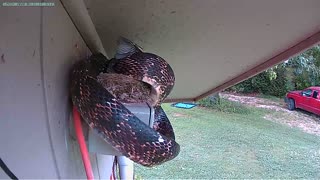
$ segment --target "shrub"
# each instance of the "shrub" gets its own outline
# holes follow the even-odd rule
[[[220,100],[218,102],[214,103],[210,100],[210,96],[199,101],[198,104],[200,106],[209,108],[217,110],[222,112],[229,113],[245,114],[249,114],[250,113],[250,109],[238,102],[231,101],[223,98],[220,98]]]
[[[220,98],[219,93],[215,93],[217,94],[214,94],[210,96],[206,97],[208,98],[204,98],[200,100],[199,101],[199,105],[203,106],[204,107],[212,107],[220,103]]]
[[[277,68],[273,70],[271,70],[265,71],[259,74],[240,83],[228,89],[229,90],[241,93],[258,93],[280,97],[283,97],[288,91],[288,82],[285,76],[285,69],[280,67]]]

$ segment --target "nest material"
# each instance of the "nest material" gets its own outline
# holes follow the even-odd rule
[[[101,73],[97,78],[104,88],[109,92],[117,99],[121,102],[124,103],[148,103],[152,104],[152,100],[153,101],[151,97],[152,87],[148,84],[144,82],[136,80],[130,77],[125,75],[109,73],[105,74]]]

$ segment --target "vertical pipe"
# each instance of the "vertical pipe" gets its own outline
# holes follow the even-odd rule
[[[133,180],[133,162],[131,160],[124,156],[119,156],[117,157],[118,159],[120,179],[123,180]]]

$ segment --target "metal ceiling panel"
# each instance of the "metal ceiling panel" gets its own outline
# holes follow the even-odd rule
[[[191,0],[175,1],[165,0],[155,1],[139,0],[135,1],[119,0],[62,0],[68,13],[83,36],[92,51],[99,51],[101,44],[94,41],[99,38],[109,58],[113,56],[118,36],[125,36],[143,47],[145,51],[160,55],[170,63],[176,73],[176,84],[167,101],[189,100],[193,101],[231,86],[270,67],[287,59],[313,45],[320,42],[320,1],[316,0],[271,0],[267,1],[245,0],[238,1],[230,0],[209,0],[195,1]],[[89,16],[91,18],[80,18]]]
[[[167,60],[172,66],[176,75],[176,84],[169,98],[174,99],[193,99],[204,93],[221,85],[284,51],[320,30],[320,0],[271,0],[267,1],[245,0],[240,1],[228,0],[208,0],[196,1],[192,0],[174,1],[167,0],[155,1],[139,0],[135,1],[119,0],[85,0],[88,12],[105,49],[109,56],[114,55],[115,45],[115,39],[120,35],[125,36],[139,44],[146,51],[158,54]]]

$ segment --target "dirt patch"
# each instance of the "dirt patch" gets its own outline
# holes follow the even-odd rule
[[[188,117],[188,115],[181,113],[173,113],[173,117]]]
[[[284,102],[277,102],[267,99],[261,98],[254,96],[247,96],[236,94],[222,93],[220,94],[222,98],[225,98],[231,101],[241,102],[239,103],[244,104],[251,106],[262,108],[275,110],[278,111],[285,111],[290,112],[290,111],[286,109],[286,106]]]
[[[285,124],[291,127],[295,127],[300,129],[307,133],[312,134],[314,134],[320,136],[320,124],[318,120],[311,116],[310,117],[307,115],[297,112],[292,112],[290,113],[284,112],[281,116],[272,114],[268,114],[264,116],[265,119],[283,124]]]
[[[278,102],[268,99],[261,98],[254,96],[256,95],[248,96],[232,93],[220,93],[221,97],[227,99],[231,101],[235,101],[249,106],[268,109],[278,111],[276,112],[281,112],[280,114],[272,113],[265,115],[264,118],[271,121],[287,125],[291,127],[299,128],[300,129],[307,133],[314,134],[320,136],[320,123],[319,116],[300,110],[291,111],[287,109],[285,102]]]

